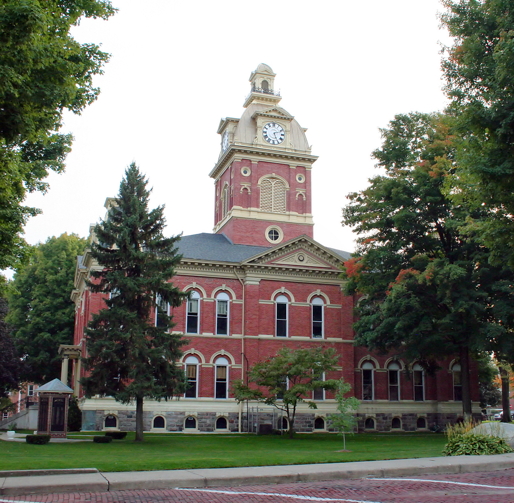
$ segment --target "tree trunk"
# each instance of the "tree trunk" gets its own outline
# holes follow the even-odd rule
[[[136,397],[136,429],[135,442],[143,442],[143,397]]]
[[[470,381],[469,348],[463,345],[460,350],[461,379],[462,393],[462,401],[463,415],[465,420],[472,418],[472,405],[471,396]]]
[[[499,370],[501,378],[502,405],[503,412],[501,420],[503,422],[511,422],[510,403],[509,377],[509,374],[507,369],[501,365],[499,365]]]

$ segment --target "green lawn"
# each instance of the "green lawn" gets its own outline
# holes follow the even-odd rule
[[[129,433],[125,440],[115,440],[109,444],[96,444],[92,442],[68,443],[52,443],[45,445],[30,445],[23,442],[0,441],[0,470],[79,468],[96,468],[102,471],[133,471],[224,467],[321,463],[441,456],[441,452],[446,442],[445,435],[432,433],[392,434],[360,434],[347,437],[347,449],[352,452],[341,452],[343,446],[341,436],[326,434],[297,434],[293,440],[279,436],[231,435],[146,434],[144,443],[134,443],[134,433]],[[70,434],[69,438],[83,438]]]

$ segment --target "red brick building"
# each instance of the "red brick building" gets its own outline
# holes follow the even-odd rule
[[[183,290],[191,292],[190,300],[173,312],[176,333],[184,334],[189,341],[181,361],[190,384],[188,392],[179,401],[163,402],[145,401],[145,429],[156,431],[253,431],[265,422],[278,428],[286,427],[285,419],[271,409],[254,403],[237,404],[231,395],[230,384],[234,379],[246,379],[248,370],[253,364],[274,354],[281,347],[306,348],[320,345],[337,348],[340,368],[326,379],[344,377],[362,402],[358,411],[359,429],[398,430],[425,429],[454,420],[460,415],[460,368],[453,360],[442,363],[442,370],[429,377],[416,362],[372,355],[364,348],[354,346],[352,326],[355,298],[343,295],[340,265],[350,254],[326,247],[314,240],[311,207],[311,189],[313,165],[317,158],[311,152],[305,132],[293,116],[279,106],[281,98],[274,90],[274,74],[269,66],[262,64],[250,75],[251,91],[246,100],[241,118],[224,118],[217,129],[221,139],[220,156],[210,175],[215,182],[214,233],[184,236],[179,245],[183,259],[172,281]],[[135,407],[122,405],[110,398],[100,397],[82,401],[84,429],[119,428],[125,430],[134,429]],[[85,281],[96,265],[87,251],[78,261],[75,289],[72,296],[76,304],[75,345],[84,351],[84,328],[93,313],[104,307],[103,296],[88,291]],[[331,394],[316,393],[317,410],[300,408],[296,424],[296,430],[308,432],[330,430],[326,416],[335,411],[335,403]],[[81,372],[79,362],[75,359],[74,388]],[[478,400],[476,386],[472,398]]]

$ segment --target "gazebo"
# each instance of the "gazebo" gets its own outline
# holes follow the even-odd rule
[[[37,433],[49,435],[54,438],[65,438],[67,434],[67,423],[69,399],[73,392],[71,388],[64,384],[56,378],[38,389],[39,397],[38,428]]]

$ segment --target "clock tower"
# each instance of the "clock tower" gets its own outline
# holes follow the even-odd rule
[[[317,157],[313,156],[305,135],[306,129],[301,127],[293,116],[279,106],[282,97],[274,89],[275,74],[267,64],[260,64],[250,76],[251,90],[244,103],[245,110],[240,119],[227,117],[221,120],[218,129],[221,139],[220,157],[209,175],[215,180],[215,233],[222,233],[236,244],[272,246],[302,235],[313,237],[313,223],[311,209],[311,168]]]

